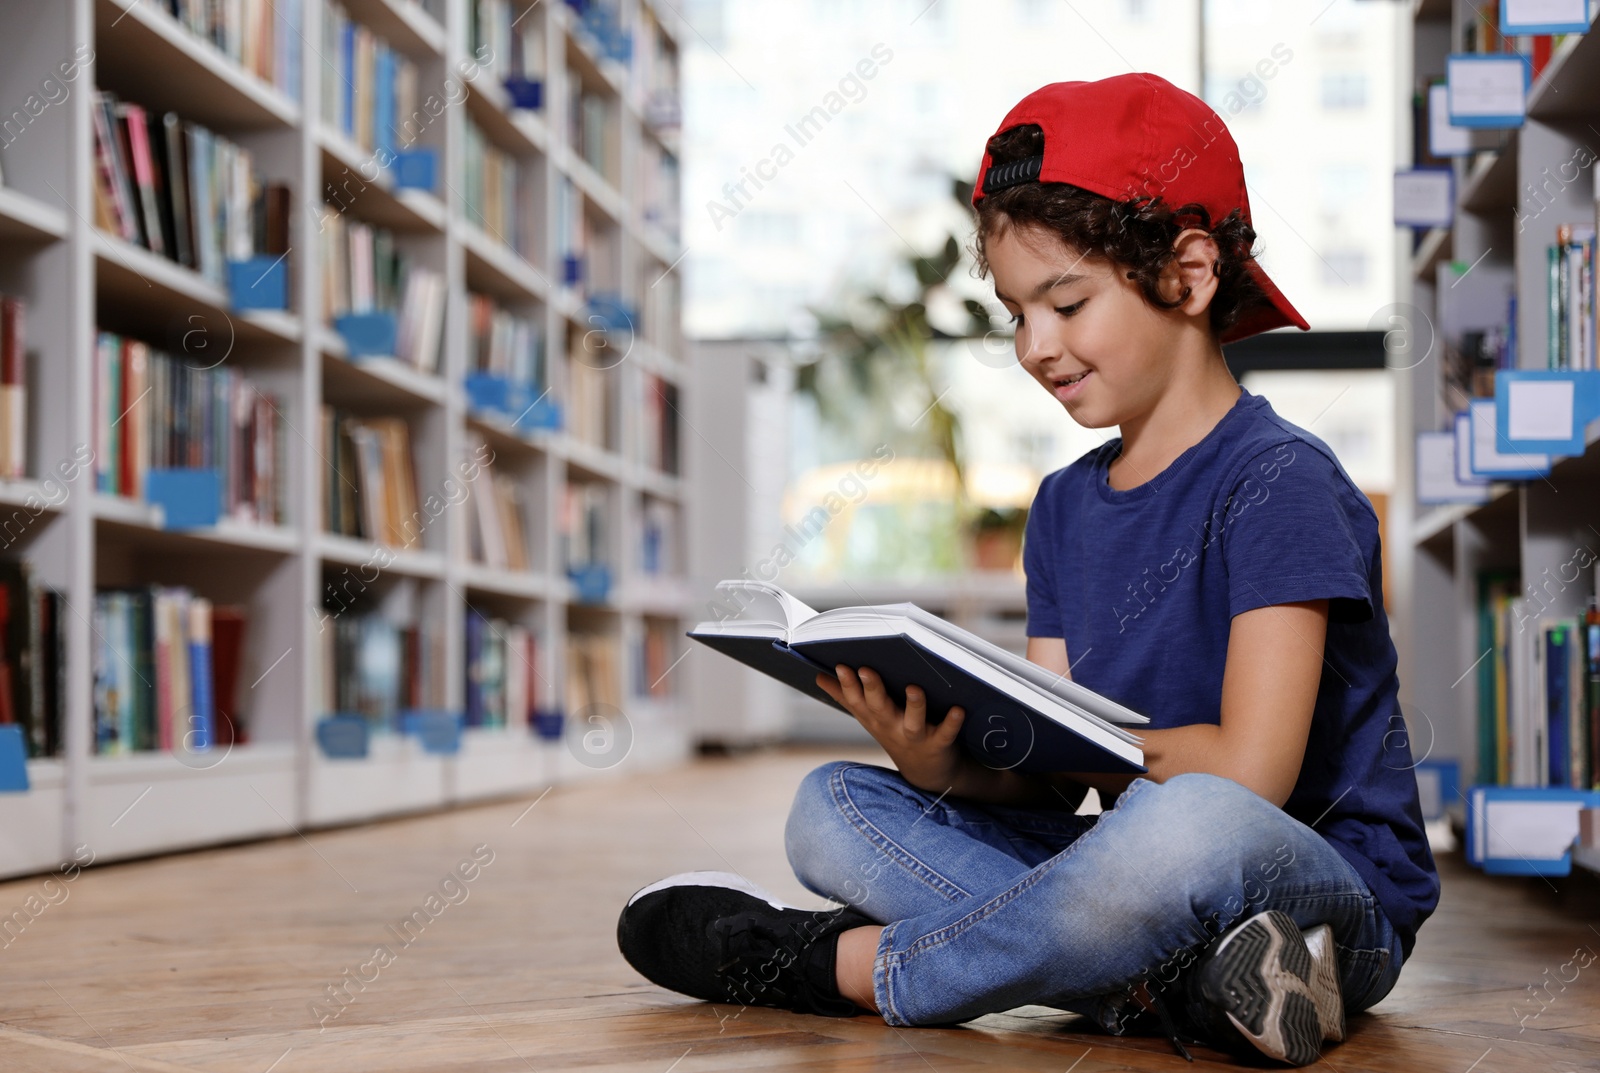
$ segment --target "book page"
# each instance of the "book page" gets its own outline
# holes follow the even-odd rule
[[[718,582],[716,588],[725,603],[731,603],[740,610],[738,614],[717,620],[702,622],[695,627],[696,631],[741,634],[753,633],[770,634],[787,639],[793,627],[817,615],[816,611],[775,585],[754,581],[731,579]]]

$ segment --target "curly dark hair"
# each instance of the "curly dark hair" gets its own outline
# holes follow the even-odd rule
[[[1265,294],[1245,268],[1253,259],[1256,234],[1237,208],[1213,226],[1208,210],[1196,203],[1171,208],[1157,195],[1115,200],[1065,183],[1032,181],[1011,186],[983,196],[975,207],[977,222],[973,254],[980,279],[990,275],[985,243],[1006,226],[1037,228],[1055,235],[1069,246],[1092,257],[1102,257],[1125,271],[1152,305],[1164,309],[1176,308],[1188,297],[1189,289],[1173,301],[1164,300],[1158,288],[1159,277],[1175,256],[1174,241],[1183,229],[1195,226],[1210,232],[1220,254],[1213,267],[1219,285],[1209,307],[1211,327],[1219,337],[1235,324],[1244,312],[1270,304]],[[994,135],[987,144],[993,167],[1044,153],[1044,133],[1037,124],[1024,124]]]

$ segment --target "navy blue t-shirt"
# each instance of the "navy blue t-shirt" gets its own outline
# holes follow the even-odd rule
[[[1331,601],[1324,664],[1301,773],[1283,810],[1317,830],[1363,877],[1409,953],[1419,924],[1435,909],[1440,891],[1436,868],[1424,834],[1413,762],[1397,699],[1396,655],[1382,601],[1380,546],[1376,514],[1324,442],[1276,414],[1265,398],[1245,391],[1216,427],[1158,474],[1131,490],[1113,490],[1106,476],[1122,442],[1114,438],[1042,480],[1028,519],[1024,546],[1029,636],[1064,638],[1075,680],[1150,717],[1149,729],[1219,721],[1231,617],[1257,607],[1325,598]]]

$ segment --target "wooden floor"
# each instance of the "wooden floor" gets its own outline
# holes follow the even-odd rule
[[[617,910],[634,889],[667,873],[693,868],[736,870],[805,905],[817,904],[788,874],[779,839],[790,793],[820,754],[790,753],[696,764],[691,768],[554,791],[543,797],[427,817],[86,871],[68,885],[46,889],[42,878],[0,884],[0,913],[9,914],[35,895],[46,908],[0,954],[0,1070],[213,1072],[597,1070],[655,1073],[764,1070],[1067,1071],[1224,1068],[1224,1055],[1201,1051],[1190,1068],[1161,1039],[1108,1037],[1071,1015],[1032,1007],[951,1029],[892,1030],[874,1018],[839,1020],[695,1003],[648,985],[622,962],[613,940]],[[1328,1070],[1421,1070],[1433,1073],[1600,1070],[1600,890],[1594,881],[1487,880],[1446,858],[1444,898],[1393,993],[1371,1012],[1352,1018],[1350,1039],[1325,1053]],[[328,987],[359,976],[369,980],[346,1007],[319,1026],[314,1008]],[[389,929],[443,887],[433,918],[406,945]],[[444,880],[477,846],[486,864],[466,884]],[[380,943],[396,953],[373,961]]]

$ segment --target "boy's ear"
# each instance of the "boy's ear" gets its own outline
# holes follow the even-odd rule
[[[1216,293],[1218,281],[1216,266],[1219,259],[1218,247],[1209,232],[1194,227],[1181,232],[1174,241],[1174,256],[1162,274],[1162,294],[1168,301],[1181,300],[1180,312],[1196,317],[1206,312]]]

